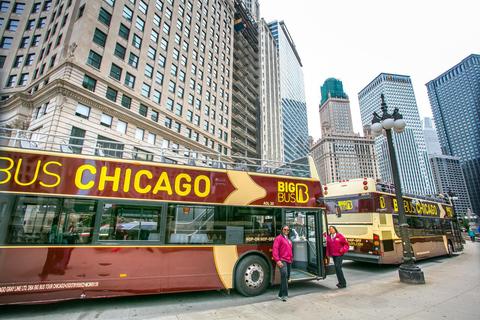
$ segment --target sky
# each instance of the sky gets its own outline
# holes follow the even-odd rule
[[[317,141],[321,136],[320,122],[318,109],[321,99],[320,88],[326,79],[333,77],[342,81],[345,93],[349,96],[354,128],[355,132],[363,133],[358,98],[358,93],[382,72],[410,76],[412,81],[421,120],[425,117],[433,117],[425,84],[442,74],[472,53],[480,54],[480,0],[406,0],[400,1],[384,0],[260,0],[260,15],[268,22],[275,20],[284,21],[292,37],[303,64],[308,118],[309,134]]]

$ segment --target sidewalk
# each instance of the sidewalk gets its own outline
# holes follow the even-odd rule
[[[398,277],[389,277],[350,286],[346,289],[333,289],[327,292],[309,294],[290,298],[287,302],[283,302],[273,297],[271,301],[247,304],[243,306],[206,311],[199,313],[188,313],[156,318],[161,320],[246,319],[285,319],[292,320],[315,319],[454,319],[462,320],[480,318],[480,243],[466,243],[464,253],[451,259],[445,259],[440,263],[422,268],[425,274],[426,284],[422,285],[412,285],[400,283]]]

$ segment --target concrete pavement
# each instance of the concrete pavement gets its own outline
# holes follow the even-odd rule
[[[464,254],[448,259],[444,259],[439,263],[422,266],[427,284],[421,285],[414,285],[399,283],[398,275],[379,278],[372,281],[350,285],[345,289],[336,289],[336,276],[329,276],[324,283],[333,289],[328,292],[322,292],[291,297],[287,302],[283,302],[273,297],[271,301],[252,303],[241,306],[206,311],[198,313],[185,313],[155,318],[165,320],[242,319],[286,319],[290,320],[317,319],[449,319],[465,320],[480,318],[480,243],[466,242]]]

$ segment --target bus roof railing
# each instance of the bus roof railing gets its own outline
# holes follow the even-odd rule
[[[406,197],[414,198],[420,200],[424,200],[428,201],[444,203],[448,204],[449,202],[444,198],[433,195],[419,195],[411,193],[406,192],[402,192],[402,195]],[[377,181],[376,186],[376,190],[382,192],[388,193],[395,194],[395,190],[394,186],[389,184],[379,183]]]
[[[71,136],[16,129],[0,128],[0,147],[7,147],[65,153],[112,158],[154,162],[159,163],[181,164],[193,166],[246,171],[250,172],[269,173],[280,175],[288,175],[300,177],[312,177],[307,157],[301,158],[289,163],[278,161],[224,155],[213,152],[196,151],[186,148],[177,148],[161,147],[148,143],[139,144],[96,138]]]

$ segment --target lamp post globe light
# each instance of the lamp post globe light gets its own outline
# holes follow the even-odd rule
[[[384,100],[384,95],[381,93],[381,106],[382,114],[380,117],[375,111],[373,115],[371,130],[374,136],[379,136],[383,132],[386,137],[389,153],[395,189],[395,196],[397,201],[399,221],[403,250],[403,258],[404,262],[399,268],[399,277],[401,282],[415,284],[425,284],[424,272],[416,265],[410,241],[405,211],[403,204],[401,186],[397,162],[393,146],[392,135],[392,129],[397,133],[401,133],[405,130],[406,123],[399,111],[396,107],[391,115],[387,111],[387,106]]]

